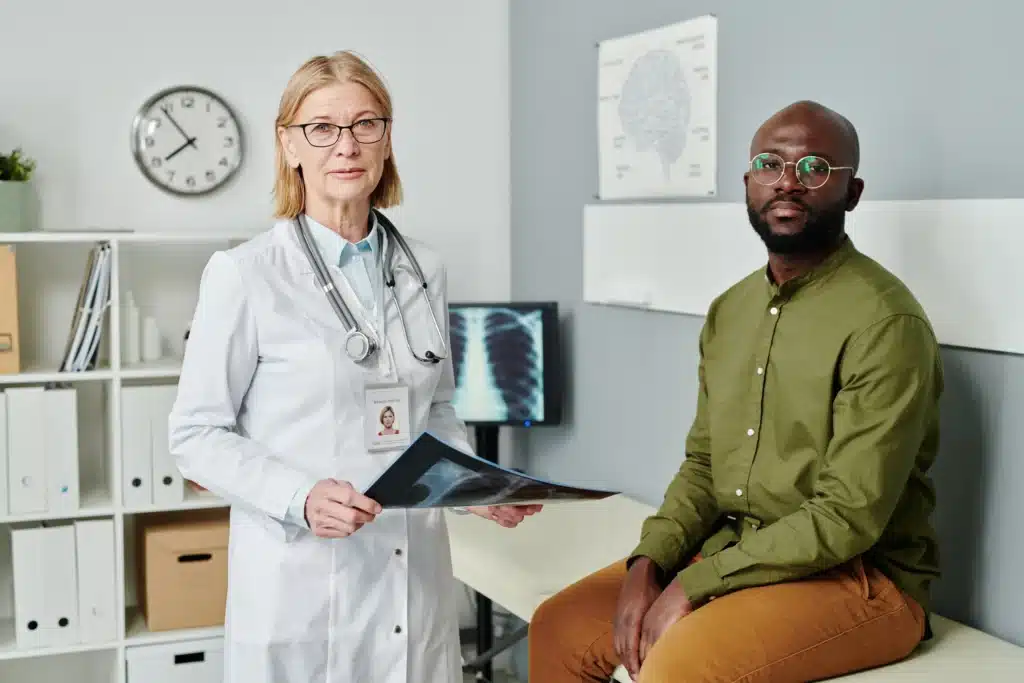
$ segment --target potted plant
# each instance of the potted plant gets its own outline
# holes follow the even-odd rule
[[[25,207],[27,200],[27,193],[28,183],[32,176],[35,169],[35,161],[23,155],[21,148],[16,148],[9,154],[0,154],[0,231],[15,232],[25,230]]]

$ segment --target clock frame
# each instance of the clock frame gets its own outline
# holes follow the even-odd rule
[[[132,122],[131,149],[139,170],[156,187],[172,195],[183,197],[198,197],[210,194],[224,187],[237,173],[245,157],[243,131],[236,113],[223,97],[207,88],[191,85],[179,85],[166,88],[155,93],[140,106]]]

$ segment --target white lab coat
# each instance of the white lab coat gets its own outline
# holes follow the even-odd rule
[[[379,380],[343,355],[343,326],[325,297],[288,221],[283,221],[244,244],[213,254],[204,271],[174,407],[169,419],[170,448],[183,475],[231,502],[228,596],[225,629],[225,683],[454,683],[461,679],[457,615],[447,530],[441,510],[388,510],[348,538],[328,541],[285,519],[294,492],[323,478],[345,479],[362,491],[398,456],[398,451],[371,454],[364,446],[364,382]],[[450,401],[455,387],[451,361],[428,365],[411,356],[393,301],[385,289],[386,337],[401,380],[409,387],[411,434],[428,430],[457,447],[469,451],[464,424],[456,416]],[[416,351],[441,350],[425,302],[407,271],[399,272],[397,292]],[[446,271],[436,254],[418,240],[407,239],[428,280],[432,308],[448,342]],[[366,330],[371,319],[338,268],[328,265],[340,293]],[[395,249],[395,262],[406,262],[400,249]]]

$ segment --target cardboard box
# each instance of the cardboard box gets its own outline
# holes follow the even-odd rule
[[[0,374],[16,374],[21,372],[18,303],[18,290],[16,260],[16,251],[14,245],[0,245]]]
[[[224,625],[227,590],[229,515],[228,508],[177,513],[140,515],[136,518],[139,560],[138,599],[149,630],[155,631]]]

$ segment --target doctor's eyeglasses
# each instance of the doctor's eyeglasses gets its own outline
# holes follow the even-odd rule
[[[289,128],[301,128],[309,144],[315,147],[330,147],[336,144],[344,130],[349,130],[357,142],[368,144],[376,143],[384,137],[390,119],[385,117],[360,119],[348,126],[341,126],[326,122],[316,122],[289,126]]]
[[[773,185],[783,178],[787,166],[791,165],[795,167],[796,178],[803,186],[809,189],[817,189],[824,185],[829,179],[832,171],[841,170],[853,170],[852,166],[833,166],[824,158],[817,156],[806,156],[795,162],[787,162],[779,155],[772,153],[762,153],[755,156],[750,163],[750,175],[757,183],[767,186]]]

